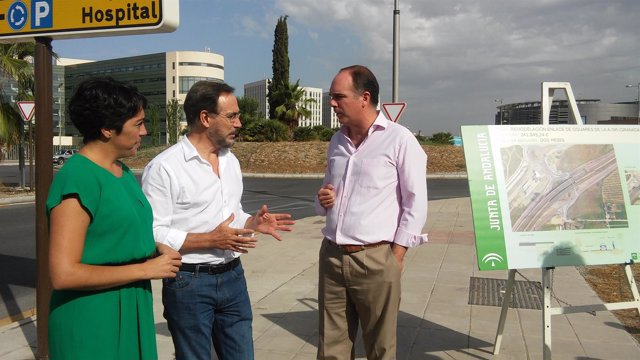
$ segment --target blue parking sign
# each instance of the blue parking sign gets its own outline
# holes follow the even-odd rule
[[[52,0],[37,0],[31,2],[31,28],[34,29],[51,28],[53,24],[52,20],[53,16]]]

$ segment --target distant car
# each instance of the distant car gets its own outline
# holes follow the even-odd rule
[[[66,150],[60,150],[56,152],[53,156],[53,164],[59,165],[63,165],[65,161],[69,159],[72,155],[78,152],[78,150],[76,149],[68,149]]]

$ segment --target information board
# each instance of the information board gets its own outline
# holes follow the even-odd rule
[[[630,125],[527,125],[519,126],[494,125],[490,126],[461,126],[471,199],[479,270],[488,270],[625,263],[640,261],[640,126]]]
[[[90,1],[70,0],[14,0],[12,1],[0,1],[0,41],[25,41],[36,36],[58,39],[79,38],[165,32],[175,31],[179,23],[179,0],[94,0]]]

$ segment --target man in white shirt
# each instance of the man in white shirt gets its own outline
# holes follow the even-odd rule
[[[397,316],[400,302],[400,277],[406,251],[427,241],[426,235],[420,234],[427,217],[426,155],[414,136],[404,127],[390,121],[377,109],[379,86],[374,74],[365,66],[355,65],[340,70],[333,80],[330,89],[331,105],[342,126],[332,138],[328,148],[327,167],[322,188],[317,193],[316,208],[318,215],[326,215],[326,225],[322,230],[324,237],[319,256],[319,334],[318,359],[354,359],[354,343],[359,322],[363,330],[363,340],[368,360],[395,360]]]
[[[193,85],[185,99],[184,108],[190,132],[183,140],[161,153],[146,166],[142,179],[142,188],[152,207],[154,216],[153,229],[155,240],[168,245],[182,254],[182,265],[175,279],[163,279],[163,295],[164,313],[175,347],[177,360],[210,360],[212,342],[219,359],[253,360],[252,313],[243,270],[239,256],[256,246],[257,239],[251,235],[255,232],[271,235],[280,241],[277,231],[289,231],[293,222],[289,214],[270,214],[265,204],[254,217],[244,212],[240,203],[243,190],[242,176],[238,160],[229,149],[233,144],[241,126],[238,103],[233,88],[226,84],[207,81],[200,81]]]

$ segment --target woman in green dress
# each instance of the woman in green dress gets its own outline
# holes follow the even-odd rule
[[[146,99],[136,88],[108,78],[93,78],[82,82],[69,102],[69,115],[74,125],[83,136],[84,145],[78,154],[73,155],[56,175],[50,189],[47,202],[50,230],[49,268],[53,291],[50,305],[49,326],[50,360],[95,359],[157,359],[150,279],[173,278],[180,267],[180,254],[166,246],[154,244],[152,230],[152,211],[133,174],[119,159],[135,154],[146,131],[144,124]]]

